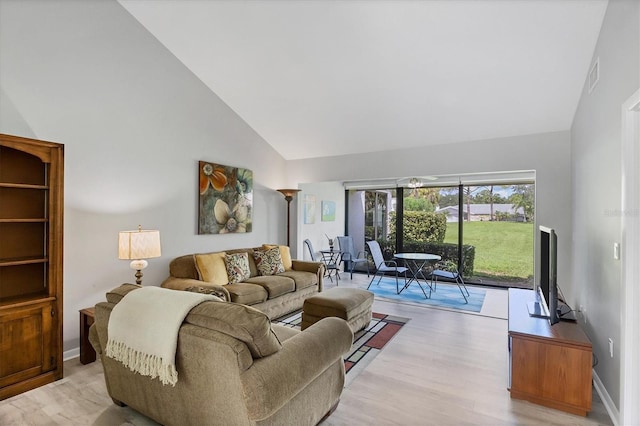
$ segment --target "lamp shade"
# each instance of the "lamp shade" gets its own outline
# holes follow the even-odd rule
[[[124,259],[129,260],[153,258],[161,256],[160,234],[158,230],[137,230],[133,231],[123,231],[119,232],[119,244],[118,255],[119,259]]]
[[[277,191],[283,194],[286,200],[287,199],[291,199],[296,193],[302,191],[299,189],[277,189]]]

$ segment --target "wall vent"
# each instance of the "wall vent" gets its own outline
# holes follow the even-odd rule
[[[588,78],[589,84],[589,88],[588,92],[591,93],[597,84],[599,80],[599,58],[597,58],[590,70],[589,73]]]

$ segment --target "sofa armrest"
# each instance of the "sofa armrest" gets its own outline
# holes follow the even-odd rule
[[[284,341],[281,350],[269,356],[254,360],[253,366],[242,374],[242,380],[245,392],[248,410],[252,419],[259,420],[267,418],[283,406],[324,371],[338,361],[342,362],[342,356],[350,350],[353,340],[353,334],[347,322],[339,318],[329,317],[321,320],[302,332]]]
[[[320,269],[324,267],[324,264],[321,262],[308,261],[300,260],[292,260],[292,269],[298,271],[304,271],[308,272],[317,273],[321,272]]]
[[[227,289],[223,286],[203,281],[192,279],[184,278],[168,277],[161,285],[161,287],[170,289],[196,292],[201,293],[212,294],[219,297],[225,301],[231,301],[230,295]]]
[[[323,291],[323,278],[325,274],[325,267],[324,263],[320,262],[299,260],[292,260],[292,269],[296,271],[300,271],[311,272],[316,274],[318,278],[318,291],[321,292]]]
[[[93,324],[92,324],[89,330],[88,340],[94,349],[97,354],[100,355],[102,354],[102,348],[99,341],[97,329],[95,323]]]

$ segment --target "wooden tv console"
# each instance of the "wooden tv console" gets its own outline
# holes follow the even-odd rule
[[[528,314],[527,303],[534,300],[535,296],[533,290],[513,289],[509,290],[508,336],[509,340],[509,387],[511,398],[521,399],[556,409],[583,416],[591,409],[592,397],[592,344],[577,322],[560,322],[551,326],[548,319],[533,317]]]

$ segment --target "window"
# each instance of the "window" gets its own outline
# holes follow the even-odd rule
[[[448,177],[439,177],[415,186],[413,179],[405,179],[406,184],[386,189],[347,189],[347,229],[358,249],[364,249],[365,241],[374,239],[379,241],[388,258],[397,252],[426,252],[440,255],[447,266],[460,269],[466,281],[470,283],[529,288],[533,286],[534,261],[535,177],[534,172],[510,172],[501,174],[455,177],[458,182]]]

